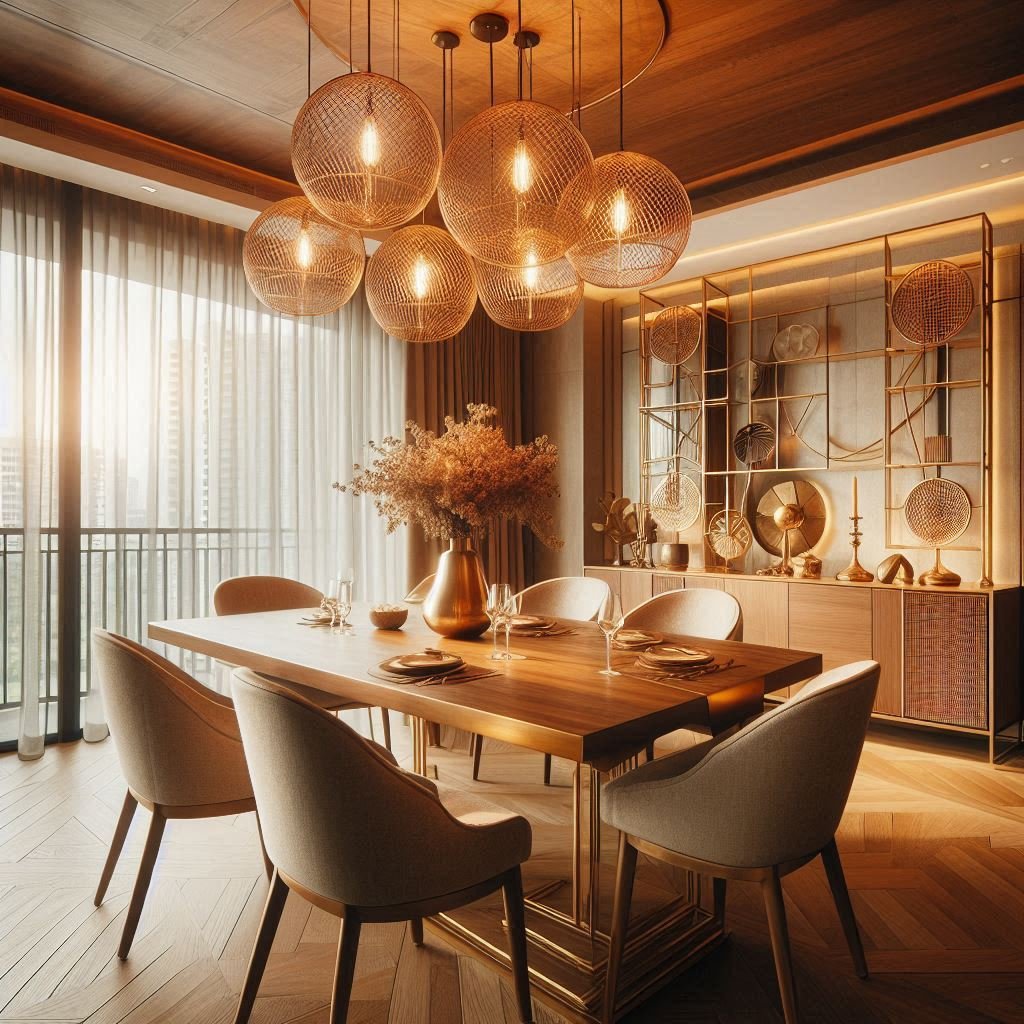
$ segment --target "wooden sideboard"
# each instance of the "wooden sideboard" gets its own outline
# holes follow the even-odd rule
[[[624,613],[658,593],[681,588],[705,587],[723,590],[735,597],[742,608],[744,641],[822,653],[825,669],[864,658],[878,660],[882,671],[875,707],[876,719],[988,737],[990,760],[995,761],[1020,744],[1023,709],[1021,674],[1021,588],[1014,586],[979,587],[971,584],[947,590],[914,586],[844,583],[831,579],[809,580],[716,573],[588,566],[584,574],[606,580],[618,596]]]

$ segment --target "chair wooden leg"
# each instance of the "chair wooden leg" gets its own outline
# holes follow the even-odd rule
[[[726,908],[727,884],[726,879],[722,878],[713,878],[713,904],[715,917],[724,924]]]
[[[382,725],[382,732],[385,748],[392,753],[392,743],[389,710],[385,707],[381,707]]]
[[[820,852],[836,907],[854,965],[857,976],[863,979],[868,977],[868,969],[861,939],[837,848],[834,839]]]
[[[107,858],[104,865],[94,900],[94,905],[99,907],[102,903],[124,844],[138,804],[133,795],[128,791],[112,838]]]
[[[655,758],[655,746],[653,741],[645,746],[646,761],[651,763]]]
[[[473,764],[472,777],[474,781],[478,780],[483,746],[483,736],[479,734],[474,734],[472,742],[473,756]]]
[[[606,1024],[614,1024],[618,981],[627,934],[638,850],[629,843],[626,833],[620,833],[618,860],[612,916],[611,933],[605,986],[603,1019]]]
[[[152,818],[129,907],[117,954],[122,961],[127,958],[134,938],[152,876],[166,822],[166,819],[158,807],[153,809]]]
[[[502,886],[505,914],[508,925],[509,942],[514,988],[520,1023],[531,1024],[533,1019],[529,980],[525,923],[525,908],[521,872],[521,868],[518,866],[506,873]]]
[[[798,1014],[796,992],[792,966],[791,951],[781,883],[778,873],[773,871],[772,876],[761,883],[766,910],[785,1024],[798,1024]]]
[[[331,1005],[330,1024],[345,1024],[348,1012],[353,984],[361,926],[361,920],[357,910],[346,906],[339,942],[335,982]]]
[[[266,849],[260,820],[258,812],[256,812],[256,820],[260,845],[265,868],[265,872],[268,880],[272,882],[275,869]]]
[[[439,747],[441,744],[441,738],[440,723],[428,722],[427,724],[428,746]]]
[[[543,780],[545,786],[551,786],[552,762],[552,756],[549,754],[544,754],[544,773]]]
[[[250,958],[234,1021],[237,1024],[247,1024],[253,1008],[288,894],[288,886],[274,870],[259,928]]]
[[[410,923],[411,933],[414,945],[419,946],[423,946],[424,938],[423,919],[419,917],[411,919]]]
[[[368,707],[367,710],[369,730],[369,737],[371,741],[375,742],[375,730],[373,720],[373,711],[372,707]]]

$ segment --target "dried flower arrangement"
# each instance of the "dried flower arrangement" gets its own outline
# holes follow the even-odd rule
[[[560,547],[562,543],[555,535],[549,501],[559,493],[555,476],[559,449],[544,436],[524,445],[510,445],[495,420],[498,409],[484,404],[469,404],[465,423],[446,416],[444,433],[438,435],[410,421],[406,425],[411,441],[389,437],[369,445],[376,457],[370,466],[355,465],[353,479],[347,484],[334,483],[336,490],[373,495],[378,512],[386,519],[388,533],[405,523],[419,522],[428,536],[445,539],[466,538],[485,531],[496,520],[512,520],[526,526],[548,547]]]

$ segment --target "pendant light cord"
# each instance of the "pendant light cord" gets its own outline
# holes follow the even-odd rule
[[[353,56],[353,0],[349,0],[348,7],[348,52],[349,74],[353,73],[354,69]]]
[[[366,69],[368,73],[372,72],[371,41],[371,0],[367,0],[366,8],[367,18],[366,35],[367,63]],[[621,22],[621,0],[620,1],[620,24]],[[620,73],[620,82],[621,80],[621,71]]]
[[[624,150],[624,46],[623,40],[624,34],[623,0],[619,0],[619,108],[619,146],[620,152]]]
[[[570,0],[571,42],[571,91],[570,120],[575,122],[577,114],[576,89],[577,81],[576,50],[576,23],[575,0]]]
[[[312,0],[308,0],[307,5],[307,100],[311,95],[311,57],[312,35],[311,27],[312,7]]]
[[[517,17],[518,29],[517,33],[518,65],[518,85],[517,92],[519,101],[523,100],[523,51],[522,20],[522,4],[521,0],[517,0]]]
[[[494,71],[493,48],[493,42],[489,41],[489,70],[490,92],[490,106],[494,107]]]
[[[400,82],[400,0],[393,0],[393,38],[394,42],[393,59],[393,76],[395,80]]]

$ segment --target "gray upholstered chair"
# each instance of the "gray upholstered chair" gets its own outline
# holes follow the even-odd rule
[[[318,907],[343,919],[330,1021],[345,1024],[362,923],[411,920],[414,942],[422,944],[422,918],[467,904],[502,888],[504,897],[516,997],[521,1022],[532,1020],[527,968],[524,910],[520,865],[531,853],[531,825],[516,815],[473,815],[457,819],[445,809],[432,782],[401,770],[387,754],[362,740],[353,730],[292,691],[245,669],[233,676],[232,689],[268,852],[275,872],[238,1005],[235,1024],[245,1024],[249,1019],[289,889],[294,890]]]
[[[688,636],[722,640],[742,640],[742,617],[740,605],[732,595],[715,589],[704,588],[674,590],[656,595],[638,606],[624,616],[623,625],[631,628],[644,629]]]
[[[416,604],[420,604],[424,602],[433,584],[436,574],[430,574],[419,582],[403,599],[404,603]]]
[[[213,592],[212,601],[216,616],[296,609],[319,608],[324,595],[318,590],[301,582],[282,577],[261,575],[230,577],[218,583]],[[372,706],[358,702],[351,702],[340,696],[286,680],[279,680],[319,706],[333,712],[367,709],[371,739],[375,738],[374,733]],[[391,750],[390,719],[388,709],[381,707],[384,746]]]
[[[213,817],[257,810],[232,701],[207,688],[167,660],[132,641],[97,628],[92,633],[93,661],[114,744],[128,789],[95,896],[95,906],[101,905],[139,803],[153,814],[118,950],[118,958],[126,960],[136,931],[167,819]]]
[[[798,1019],[789,940],[780,878],[821,856],[857,973],[866,978],[867,967],[834,838],[850,791],[862,749],[879,678],[879,664],[867,660],[826,672],[806,685],[794,698],[761,716],[736,733],[644,765],[608,783],[603,790],[603,819],[621,831],[605,1002],[605,1021],[613,1021],[619,971],[626,937],[637,853],[713,878],[715,910],[724,916],[727,878],[759,881],[765,902],[785,1021],[794,1024]]]
[[[519,613],[580,621],[594,621],[610,613],[612,602],[612,593],[606,581],[590,577],[562,577],[543,581],[526,588],[515,596]],[[478,781],[483,747],[483,737],[477,733],[472,740],[473,760],[473,779]],[[551,754],[544,754],[544,784],[550,785],[552,762]]]

